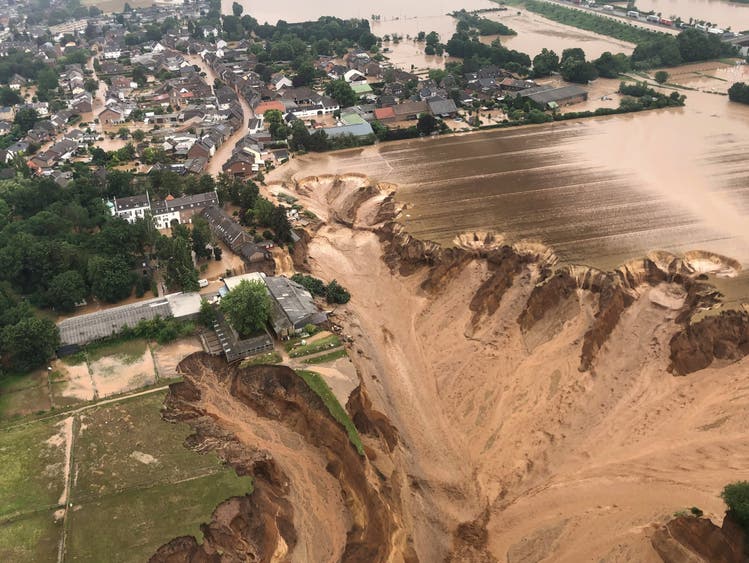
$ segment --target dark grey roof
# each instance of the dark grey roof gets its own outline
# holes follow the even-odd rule
[[[146,194],[131,196],[129,197],[115,198],[115,210],[118,211],[149,206],[149,200]]]
[[[143,320],[153,319],[158,316],[164,318],[172,316],[171,310],[168,300],[162,297],[113,308],[64,320],[58,323],[62,345],[76,344],[80,345],[105,338],[119,332],[125,327],[133,327]]]
[[[540,91],[538,91],[526,96],[538,104],[544,105],[553,102],[557,102],[580,96],[587,96],[587,92],[583,87],[573,85]]]
[[[428,104],[431,111],[434,115],[442,115],[455,113],[457,109],[455,102],[451,99],[438,98],[436,97],[428,100]]]
[[[278,334],[284,329],[292,328],[297,330],[302,328],[307,324],[320,324],[327,319],[326,315],[317,308],[311,295],[304,287],[289,279],[281,276],[267,276],[264,281],[275,304],[271,316],[274,329]]]

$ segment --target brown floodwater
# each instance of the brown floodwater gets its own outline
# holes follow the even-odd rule
[[[639,10],[661,12],[665,17],[678,16],[687,21],[690,17],[696,20],[704,20],[716,24],[724,29],[728,27],[735,31],[749,30],[749,4],[745,4],[721,0],[637,0],[636,4]]]
[[[705,250],[731,256],[749,266],[749,169],[744,158],[749,144],[749,108],[729,103],[724,96],[695,92],[689,94],[688,107],[530,127],[407,141],[326,155],[313,155],[297,158],[283,174],[301,176],[325,173],[359,172],[398,185],[397,198],[408,206],[401,220],[415,236],[449,244],[458,233],[491,229],[504,234],[511,241],[531,240],[550,245],[564,261],[610,268],[655,249],[674,251]]]

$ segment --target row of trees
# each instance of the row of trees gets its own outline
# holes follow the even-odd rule
[[[326,285],[323,281],[315,277],[303,274],[295,274],[291,279],[309,291],[314,296],[324,297],[328,303],[335,304],[346,304],[350,299],[350,293],[335,280]]]

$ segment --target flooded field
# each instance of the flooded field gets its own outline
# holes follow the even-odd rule
[[[725,0],[638,0],[637,8],[642,11],[650,11],[661,12],[664,17],[678,16],[687,21],[691,18],[707,21],[725,29],[730,26],[733,31],[740,31],[749,29],[749,4],[736,3]]]
[[[691,91],[686,108],[659,111],[518,129],[511,129],[395,143],[335,154],[297,158],[285,173],[300,177],[323,173],[357,172],[398,185],[397,198],[409,207],[402,218],[409,231],[418,237],[449,244],[461,231],[496,230],[512,241],[529,240],[550,244],[562,260],[609,268],[654,249],[677,251],[702,249],[738,258],[745,266],[749,264],[749,194],[744,156],[749,143],[749,109],[729,103],[725,97]]]

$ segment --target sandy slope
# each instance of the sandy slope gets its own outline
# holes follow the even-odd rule
[[[421,561],[439,561],[452,552],[455,560],[560,561],[658,561],[648,539],[653,523],[665,521],[676,511],[695,504],[719,522],[725,509],[717,494],[726,482],[749,478],[749,437],[744,429],[749,411],[749,361],[706,369],[687,377],[674,377],[667,372],[669,339],[678,329],[675,310],[658,305],[666,288],[643,287],[598,355],[591,372],[579,372],[581,341],[595,313],[598,297],[581,289],[525,335],[516,321],[538,279],[538,264],[525,266],[493,315],[474,321],[468,306],[478,287],[488,276],[486,264],[476,259],[447,280],[437,293],[426,294],[420,287],[424,271],[408,276],[393,274],[383,261],[383,245],[370,227],[381,198],[371,199],[354,212],[354,229],[333,221],[349,201],[342,193],[366,181],[351,176],[340,186],[328,178],[303,182],[296,188],[302,203],[329,222],[320,229],[308,248],[312,274],[341,282],[355,296],[343,314],[347,332],[355,336],[353,359],[376,409],[385,413],[401,433],[402,447],[395,451],[395,465],[407,474],[402,493],[406,526]],[[453,536],[459,523],[475,520],[488,508],[488,544],[463,550]]]

